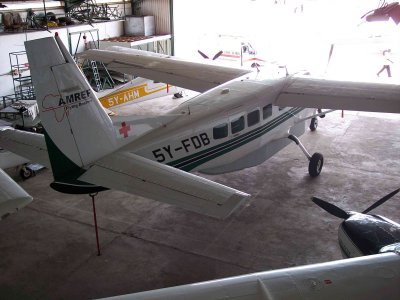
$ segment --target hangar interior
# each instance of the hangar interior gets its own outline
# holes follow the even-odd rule
[[[324,168],[320,176],[311,179],[307,172],[307,159],[294,142],[258,166],[218,175],[194,174],[250,194],[250,198],[228,217],[221,220],[185,210],[175,206],[114,190],[100,192],[95,199],[101,256],[97,253],[92,198],[88,195],[62,194],[50,188],[53,178],[52,169],[44,168],[26,180],[20,178],[20,166],[5,170],[34,200],[16,213],[10,215],[0,221],[0,299],[88,299],[109,297],[257,272],[342,259],[337,230],[341,221],[316,206],[310,199],[315,196],[336,204],[346,210],[361,212],[377,200],[399,187],[400,119],[399,114],[350,111],[335,111],[319,119],[318,130],[307,130],[300,140],[311,151],[325,154]],[[399,31],[397,14],[385,20],[367,21],[364,15],[381,5],[376,1],[302,1],[224,0],[216,1],[150,0],[136,1],[115,0],[111,1],[84,1],[83,6],[95,3],[99,7],[118,10],[117,16],[106,19],[75,20],[74,24],[63,26],[47,22],[36,28],[28,28],[28,8],[37,15],[53,12],[57,19],[65,15],[64,7],[68,1],[2,1],[0,12],[3,22],[0,34],[0,93],[3,111],[12,94],[17,96],[11,101],[23,99],[21,77],[29,66],[23,53],[25,41],[58,35],[72,54],[83,52],[89,47],[104,49],[110,45],[156,52],[200,62],[210,62],[218,52],[223,51],[212,63],[239,68],[266,69],[278,76],[308,72],[313,76],[352,81],[379,82],[400,84]],[[134,16],[151,16],[150,33],[127,34]],[[398,195],[373,212],[399,222]],[[24,25],[5,28],[4,17],[9,12],[19,13]],[[183,91],[181,102],[194,96],[191,91]],[[390,54],[390,72],[383,68]],[[0,118],[8,115],[0,110]],[[13,58],[22,59],[15,64]]]

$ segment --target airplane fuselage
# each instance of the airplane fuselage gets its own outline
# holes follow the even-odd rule
[[[110,91],[108,90],[98,94],[99,100],[104,108],[113,108],[115,107],[132,104],[134,102],[146,101],[151,99],[168,95],[172,95],[181,91],[177,87],[168,85],[160,82],[154,82],[154,81],[138,77],[140,78],[135,78],[129,82],[117,88]]]
[[[171,113],[182,115],[174,121],[138,139],[129,150],[147,158],[187,171],[198,171],[211,174],[225,173],[257,165],[270,157],[291,142],[287,137],[289,133],[299,136],[305,132],[306,122],[300,120],[315,113],[315,109],[280,107],[272,105],[278,91],[275,84],[278,80],[261,81],[243,80],[235,80],[198,96],[194,99],[183,103]],[[202,105],[202,98],[209,100],[210,97],[215,100],[212,105]],[[271,85],[271,93],[265,94],[265,85]]]

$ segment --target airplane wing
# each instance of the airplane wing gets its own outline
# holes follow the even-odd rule
[[[9,214],[14,213],[31,202],[33,198],[22,188],[6,173],[0,168],[0,219],[6,218]]]
[[[400,113],[400,100],[398,96],[400,93],[400,85],[383,83],[336,81],[332,80],[303,77],[289,77],[277,98],[274,104],[278,106],[289,107],[302,107],[330,109],[340,109],[377,112]]]
[[[305,77],[292,76],[284,78],[285,84],[280,93],[273,103],[278,106],[319,108],[342,109],[362,111],[400,113],[400,100],[397,96],[400,92],[400,85],[368,82],[353,82]],[[171,84],[196,91],[203,92],[231,80],[249,73],[249,70],[238,69],[200,63],[185,61],[169,56],[157,54],[150,54],[146,51],[127,49],[119,49],[122,47],[115,47],[110,50],[88,50],[80,56],[106,63],[108,68],[124,73],[131,73],[143,77]]]
[[[146,51],[131,49],[119,49],[117,48],[112,48],[113,51],[107,50],[98,50],[96,49],[88,50],[79,55],[82,58],[99,61],[103,62],[108,69],[127,74],[131,74],[142,77],[170,84],[195,91],[200,92],[204,92],[221,84],[251,72],[250,70],[213,65],[203,63],[186,61],[174,57],[157,54],[150,54]]]
[[[179,206],[183,208],[203,214],[219,218],[225,218],[246,198],[250,195],[192,174],[150,160],[134,154],[125,152],[118,152],[107,156],[99,160],[82,175],[78,180],[117,190],[123,191],[137,195]]]
[[[98,299],[99,300],[220,300],[270,300],[327,299],[343,299],[364,300],[377,299],[376,294],[385,295],[379,299],[391,300],[399,298],[399,278],[398,269],[400,265],[399,255],[395,253],[383,253],[379,254],[294,267],[216,279],[208,281],[194,283],[117,296]],[[381,276],[377,271],[386,270]],[[368,281],[368,287],[365,286]]]
[[[31,132],[17,130],[11,127],[0,127],[0,147],[12,152],[29,160],[40,164],[47,167],[50,167],[50,162],[48,156],[47,148],[44,137],[44,135]]]
[[[176,205],[189,210],[219,218],[225,218],[246,198],[250,195],[192,174],[150,160],[131,153],[120,152],[106,156],[98,161],[78,179],[82,181],[125,192]],[[0,130],[0,145],[8,150],[26,157],[33,161],[38,162],[46,166],[50,167],[44,136],[39,134],[15,130],[11,128],[7,130]],[[2,196],[0,192],[0,213],[2,212],[1,205]]]
[[[1,169],[5,169],[13,167],[20,165],[22,165],[29,162],[29,160],[25,158],[15,154],[7,150],[0,148],[0,167]]]

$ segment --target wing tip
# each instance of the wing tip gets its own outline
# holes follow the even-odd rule
[[[239,207],[243,205],[243,204],[251,195],[244,192],[238,191],[237,190],[234,194],[224,201],[224,203],[217,203],[217,209],[214,211],[210,213],[204,213],[207,215],[220,219],[225,219],[227,218],[235,212]]]

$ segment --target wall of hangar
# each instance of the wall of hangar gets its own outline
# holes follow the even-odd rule
[[[123,20],[114,20],[116,21],[98,22],[92,23],[92,25],[84,24],[78,22],[74,25],[63,27],[49,28],[49,30],[28,30],[24,31],[20,30],[0,32],[0,43],[1,47],[0,56],[0,78],[2,83],[0,86],[0,97],[14,93],[13,77],[11,73],[10,58],[9,53],[23,51],[25,51],[24,43],[25,41],[54,35],[57,31],[65,45],[69,47],[68,37],[69,33],[95,29],[99,29],[99,39],[102,39],[120,36],[124,34]],[[6,7],[0,9],[0,15],[9,12],[19,12],[23,20],[26,21],[26,13],[29,8],[33,9],[35,13],[39,14],[44,12],[43,7],[43,1],[1,1]],[[97,4],[107,3],[111,5],[116,6],[123,16],[124,10],[127,14],[131,14],[131,7],[130,2],[125,0],[125,10],[123,0],[96,0]],[[64,16],[63,1],[46,1],[46,12],[52,12],[58,16]],[[71,48],[75,51],[79,35],[71,35]],[[82,42],[78,48],[78,52],[85,49]],[[88,33],[88,41],[93,40]],[[97,34],[93,33],[94,39],[97,39]],[[25,58],[21,57],[22,61]]]
[[[19,32],[0,33],[0,42],[2,46],[2,50],[0,53],[0,74],[3,83],[0,87],[0,96],[12,94],[14,90],[12,77],[10,74],[10,62],[8,54],[11,52],[24,51],[23,42],[30,39],[53,35],[56,30],[59,34],[67,46],[68,44],[68,32],[80,31],[92,28],[87,25],[77,25],[72,27],[64,28],[50,29],[49,31]],[[155,17],[155,23],[156,35],[171,34],[170,4],[173,0],[144,0],[141,4],[141,9],[140,13],[143,15],[151,15]],[[2,4],[6,4],[7,8],[0,9],[0,13],[7,11],[18,11],[24,19],[25,18],[27,9],[31,8],[38,13],[43,12],[43,1],[18,2],[10,1]],[[124,34],[123,25],[122,21],[113,21],[115,22],[97,23],[93,24],[94,28],[99,28],[99,38],[102,39],[120,36]],[[46,0],[46,5],[47,11],[53,12],[58,16],[64,15],[63,5],[63,1],[50,1]],[[96,0],[97,4],[105,3],[114,5],[118,5],[121,12],[124,7],[122,0]],[[131,15],[132,11],[130,1],[125,0],[125,9],[126,15]],[[165,53],[171,52],[170,43],[163,43]],[[71,48],[75,49],[77,36],[73,36]]]

